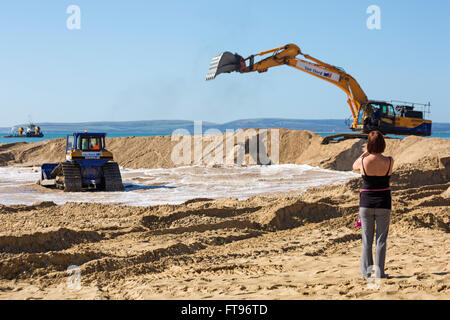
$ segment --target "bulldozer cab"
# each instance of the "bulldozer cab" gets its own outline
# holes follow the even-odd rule
[[[106,133],[75,133],[72,135],[68,135],[66,142],[66,152],[73,150],[90,151],[99,151],[105,149],[105,139]]]
[[[80,138],[80,144],[81,148],[79,148],[83,151],[97,151],[103,149],[102,137],[96,136],[84,136]]]
[[[41,173],[40,184],[49,187],[54,186],[68,192],[78,192],[84,190],[93,190],[95,189],[109,191],[123,191],[124,189],[119,167],[117,162],[113,162],[113,154],[109,151],[105,149],[105,141],[106,133],[90,133],[86,132],[76,132],[66,137],[66,158],[64,162],[56,163],[44,163],[41,167]]]

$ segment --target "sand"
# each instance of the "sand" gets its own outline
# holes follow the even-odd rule
[[[310,189],[302,194],[256,196],[247,200],[227,199],[194,199],[180,205],[165,205],[146,207],[131,207],[89,203],[56,205],[50,201],[32,205],[0,206],[0,299],[352,299],[450,299],[450,140],[409,137],[402,140],[388,140],[387,152],[396,159],[395,173],[392,178],[393,207],[385,270],[392,278],[369,282],[360,278],[359,266],[361,250],[361,231],[353,226],[358,214],[359,179],[353,179],[344,184]],[[320,145],[320,137],[308,131],[280,130],[280,162],[312,165],[345,171],[364,148],[364,141],[356,139],[325,146]],[[169,165],[171,142],[167,137],[143,138],[111,138],[108,142],[121,166],[133,168],[153,168]],[[4,165],[28,165],[57,160],[63,141],[59,139],[33,144],[0,145],[0,158]],[[66,270],[71,265],[79,266],[80,289],[67,284],[71,277]],[[126,160],[124,152],[133,156]]]

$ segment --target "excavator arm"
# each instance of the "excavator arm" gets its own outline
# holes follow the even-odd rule
[[[348,98],[347,101],[353,117],[352,129],[356,129],[358,125],[358,115],[361,107],[367,104],[368,100],[366,95],[356,80],[341,68],[325,63],[307,54],[303,54],[298,46],[294,44],[288,44],[288,45],[261,52],[250,56],[245,59],[239,55],[226,52],[218,55],[212,59],[206,80],[211,80],[221,73],[237,72],[244,73],[256,71],[259,72],[266,72],[269,68],[283,65],[287,65],[329,82],[337,86],[345,92]],[[256,56],[263,56],[272,53],[272,55],[257,62],[254,61]],[[299,55],[304,57],[306,60],[297,58]]]

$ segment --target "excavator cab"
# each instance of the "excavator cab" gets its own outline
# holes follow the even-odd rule
[[[427,136],[431,135],[431,120],[423,120],[423,111],[414,110],[413,106],[394,106],[393,104],[383,101],[374,101],[370,101],[360,109],[358,117],[358,124],[363,124],[363,133],[368,133],[373,130],[379,130],[384,134],[407,135],[414,135]]]
[[[392,105],[383,102],[379,102],[373,101],[368,104],[367,110],[370,110],[370,115],[368,114],[365,120],[364,126],[369,130],[366,131],[372,131],[367,128],[376,128],[381,129],[381,127],[392,127],[395,122],[395,113]]]

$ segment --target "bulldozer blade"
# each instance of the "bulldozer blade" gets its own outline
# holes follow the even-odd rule
[[[215,78],[218,74],[225,73],[229,73],[235,71],[240,71],[242,58],[238,54],[234,54],[230,52],[224,52],[214,57],[211,61],[210,65],[209,70],[206,76],[206,80],[211,80]]]

